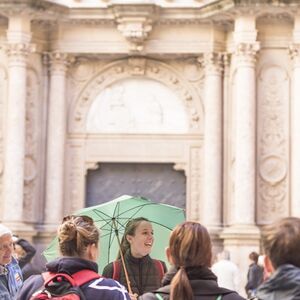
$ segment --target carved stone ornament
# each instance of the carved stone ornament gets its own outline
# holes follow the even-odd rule
[[[287,173],[287,166],[284,160],[280,157],[273,155],[274,156],[270,155],[262,159],[260,166],[260,174],[263,179],[267,182],[268,182],[272,185],[276,184],[284,179]]]
[[[290,56],[294,63],[294,67],[295,66],[299,67],[300,65],[300,45],[298,44],[293,44],[289,46],[289,52]]]
[[[235,55],[239,62],[240,63],[244,63],[252,65],[254,65],[256,60],[256,55],[257,53],[260,49],[260,44],[259,42],[255,42],[253,43],[240,43],[236,45]]]
[[[20,43],[10,43],[5,46],[5,49],[10,61],[17,61],[21,60],[22,61],[27,58],[28,55],[36,50],[36,46],[34,44]]]
[[[191,132],[195,132],[199,133],[203,130],[202,126],[203,118],[203,108],[199,100],[197,101],[198,96],[191,86],[184,80],[180,76],[177,72],[166,65],[153,60],[146,60],[139,58],[131,58],[128,60],[123,60],[115,62],[107,67],[88,83],[80,93],[72,106],[72,110],[70,112],[68,129],[69,127],[69,132],[83,133],[86,132],[87,117],[93,102],[99,95],[103,91],[114,86],[113,84],[129,78],[128,75],[142,76],[141,80],[145,80],[148,79],[160,83],[175,94],[180,99],[181,99],[187,115],[188,129]],[[122,89],[115,88],[121,93]],[[118,103],[115,109],[120,108]]]
[[[152,29],[154,6],[140,6],[142,7],[133,6],[123,7],[117,6],[114,8],[115,18],[118,25],[117,27],[118,29],[128,41],[130,46],[129,48],[130,52],[137,53],[141,52],[144,47],[144,42],[147,38]]]

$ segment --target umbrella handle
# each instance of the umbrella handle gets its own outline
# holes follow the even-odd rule
[[[128,274],[127,269],[126,267],[123,253],[121,249],[121,245],[119,237],[118,230],[116,226],[115,219],[112,219],[114,228],[115,228],[115,232],[117,239],[119,247],[120,253],[120,255],[124,271],[127,285],[128,287],[128,291],[130,294],[134,294],[132,292],[131,285]]]

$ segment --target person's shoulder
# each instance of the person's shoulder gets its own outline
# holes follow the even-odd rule
[[[237,292],[233,291],[232,293],[229,293],[223,296],[222,299],[225,300],[245,300],[245,298],[239,295]]]
[[[118,282],[112,279],[101,277],[97,279],[96,279],[91,282],[88,283],[88,285],[84,287],[84,292],[89,294],[88,295],[87,300],[90,297],[98,297],[98,292],[101,292],[101,297],[103,297],[103,299],[130,299],[127,291],[125,287]],[[88,292],[87,290],[87,286],[89,290]]]
[[[102,276],[105,277],[111,278],[113,273],[114,263],[115,262],[111,262],[107,264],[104,268],[102,272]]]
[[[126,290],[124,286],[119,283],[119,282],[115,280],[110,278],[100,277],[100,278],[93,281],[90,285],[97,286],[101,287],[101,289],[105,289],[106,286],[108,289],[113,288],[121,289],[122,290]]]

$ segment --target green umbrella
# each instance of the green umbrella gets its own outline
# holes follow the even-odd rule
[[[151,257],[166,261],[165,253],[165,249],[168,245],[170,231],[178,224],[186,220],[184,210],[177,207],[154,202],[148,199],[141,197],[136,197],[125,195],[111,201],[98,205],[81,209],[74,214],[77,215],[86,215],[92,217],[97,227],[101,230],[100,245],[100,255],[98,261],[100,274],[107,264],[116,259],[119,249],[118,237],[122,238],[127,221],[131,219],[141,217],[147,218],[152,223],[155,241],[151,253]],[[58,241],[56,237],[44,252],[44,255],[48,261],[53,259],[59,256],[58,249]]]

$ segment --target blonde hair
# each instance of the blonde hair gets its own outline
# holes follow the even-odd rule
[[[66,256],[70,256],[83,257],[88,245],[93,244],[98,245],[99,238],[100,234],[92,219],[87,216],[68,216],[63,219],[63,222],[58,229],[58,235],[59,247],[62,255]]]

